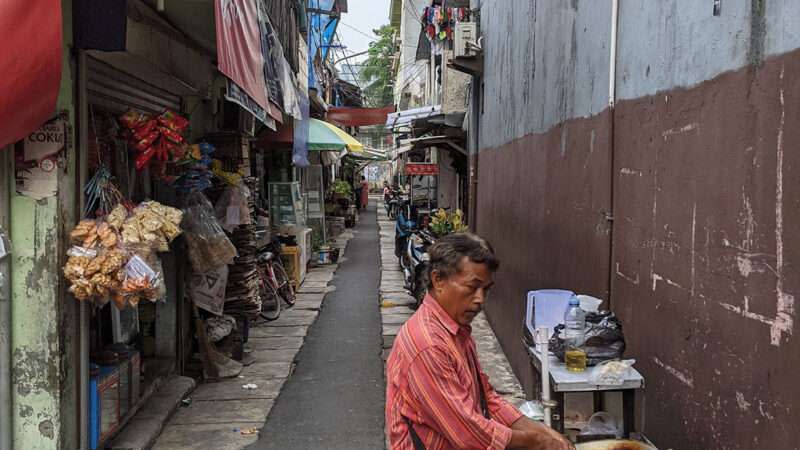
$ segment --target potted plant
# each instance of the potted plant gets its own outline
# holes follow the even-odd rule
[[[453,213],[449,214],[443,209],[438,209],[433,215],[431,219],[430,226],[431,232],[438,237],[442,237],[448,234],[461,232],[465,232],[469,229],[463,221],[463,213],[461,210],[457,210]]]

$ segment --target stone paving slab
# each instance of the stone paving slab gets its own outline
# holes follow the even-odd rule
[[[250,331],[250,337],[253,338],[276,337],[303,337],[307,335],[308,326],[296,326],[294,327],[263,327],[252,329]]]
[[[122,432],[114,439],[109,448],[113,449],[140,450],[148,449],[159,436],[168,420],[178,408],[182,399],[195,388],[195,381],[187,377],[173,377],[166,382],[143,407],[128,424]]]
[[[293,367],[293,363],[277,362],[258,362],[244,368],[241,374],[246,377],[260,377],[268,379],[285,379],[290,375]]]
[[[331,281],[333,279],[334,273],[333,271],[312,271],[314,272],[309,272],[306,276],[304,283],[311,282],[322,282],[326,283]]]
[[[400,316],[408,318],[412,316],[415,311],[411,309],[406,306],[396,306],[394,307],[387,307],[381,308],[381,313],[383,317],[390,316]]]
[[[319,313],[318,311],[298,309],[292,309],[285,311],[283,311],[279,319],[265,324],[260,324],[257,326],[276,327],[282,327],[309,326],[313,324]],[[254,328],[251,328],[251,333],[253,332]]]
[[[382,329],[382,332],[383,336],[397,336],[397,335],[399,331],[402,326],[402,324],[388,324],[384,322]]]
[[[199,401],[193,401],[190,406],[180,409],[173,419],[172,424],[177,425],[208,424],[228,424],[240,422],[248,422],[263,423],[273,405],[273,400],[256,399],[254,400]]]
[[[402,292],[382,292],[382,302],[386,302],[391,303],[398,306],[403,306],[407,308],[416,304],[416,300],[404,291]]]
[[[282,387],[285,382],[285,378],[266,378],[253,375],[242,378],[235,378],[213,383],[204,383],[193,392],[191,397],[193,401],[230,400],[276,399]],[[248,384],[253,384],[257,385],[257,389],[253,390],[243,389],[242,386]]]
[[[295,362],[299,349],[295,348],[288,348],[284,349],[254,349],[247,354],[251,357],[254,358],[256,363],[265,362],[279,362],[290,363]]]
[[[258,434],[250,435],[243,435],[235,429],[263,428],[264,420],[256,422],[239,422],[224,424],[176,425],[168,427],[161,436],[153,450],[195,450],[200,449],[227,450],[240,450],[258,441]]]
[[[251,335],[249,342],[253,348],[258,348],[263,350],[276,349],[286,349],[288,348],[301,349],[304,339],[303,337],[276,337],[256,338]]]
[[[412,316],[408,315],[384,315],[382,318],[382,322],[384,326],[391,325],[402,325]]]
[[[382,283],[386,282],[390,282],[397,281],[403,282],[405,278],[403,271],[393,271],[387,270],[383,272],[381,279]]]
[[[293,308],[300,310],[311,310],[316,311],[321,310],[323,302],[322,297],[318,300],[297,300]]]

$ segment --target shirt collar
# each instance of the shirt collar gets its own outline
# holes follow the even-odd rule
[[[427,294],[423,302],[431,311],[434,317],[436,317],[443,326],[453,335],[457,334],[461,327],[455,320],[451,318],[438,302],[438,301],[429,294]]]

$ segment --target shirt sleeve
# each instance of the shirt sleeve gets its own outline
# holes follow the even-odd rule
[[[443,350],[433,347],[420,353],[410,365],[407,381],[408,391],[418,405],[416,412],[421,423],[437,432],[455,448],[469,450],[504,450],[512,438],[512,430],[500,421],[487,419],[474,409],[468,388],[459,379],[454,361]]]
[[[487,399],[488,407],[491,417],[506,426],[511,427],[523,414],[516,408],[499,395],[496,392],[489,382],[488,377],[481,370],[481,379],[483,383]]]

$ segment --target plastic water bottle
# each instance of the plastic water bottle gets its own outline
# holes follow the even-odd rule
[[[579,299],[574,295],[570,300],[564,319],[565,327],[565,361],[567,370],[574,372],[582,372],[586,370],[587,364],[587,355],[584,349],[585,337],[585,313],[580,307]]]

